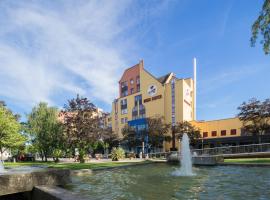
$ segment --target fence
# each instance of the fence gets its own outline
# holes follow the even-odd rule
[[[213,148],[198,149],[194,149],[192,150],[193,154],[198,155],[217,155],[232,154],[236,154],[253,153],[266,152],[270,152],[270,143],[263,143],[261,144],[242,145],[236,146],[217,147]]]
[[[191,151],[192,155],[202,156],[203,155],[211,155],[216,156],[214,155],[242,154],[250,153],[269,152],[270,154],[270,143],[263,143],[261,144],[242,145],[236,146],[217,147],[213,148],[196,149],[192,149]],[[168,155],[175,154],[175,156],[179,156],[179,151],[172,151],[168,152],[164,152],[150,153],[148,154],[149,158],[154,159],[166,159]]]

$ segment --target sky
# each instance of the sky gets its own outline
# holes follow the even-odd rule
[[[118,96],[118,82],[125,68],[135,65],[143,58],[145,68],[157,77],[173,71],[179,79],[193,76],[192,58],[197,57],[197,120],[208,120],[234,117],[237,113],[237,108],[242,102],[254,97],[262,100],[270,97],[270,56],[265,55],[259,42],[254,47],[250,47],[251,27],[262,7],[263,0],[252,1],[240,0],[205,0],[201,1],[193,0],[151,0],[147,1],[139,0],[113,0],[109,1],[97,0],[50,0],[46,1],[38,0],[0,0],[0,100],[4,100],[9,108],[22,115],[22,120],[40,100],[46,102],[51,106],[62,108],[67,101],[79,94],[87,98],[97,106],[110,112],[112,100]]]

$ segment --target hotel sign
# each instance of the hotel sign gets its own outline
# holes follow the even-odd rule
[[[154,101],[158,99],[161,99],[162,97],[162,95],[159,95],[155,96],[151,98],[144,99],[144,103],[151,102],[149,101]]]
[[[156,95],[157,91],[157,86],[155,85],[150,85],[148,88],[147,92],[149,96],[153,96]]]

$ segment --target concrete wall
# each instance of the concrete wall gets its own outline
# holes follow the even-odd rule
[[[1,174],[0,175],[0,196],[3,195],[11,194],[15,193],[32,191],[32,190],[35,186],[42,185],[64,185],[71,182],[70,177],[70,171],[68,170],[50,169],[44,169],[42,170],[30,172],[24,172],[8,171]]]

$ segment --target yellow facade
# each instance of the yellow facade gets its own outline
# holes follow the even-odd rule
[[[230,137],[234,137],[241,136],[242,122],[238,119],[240,118],[227,118],[229,119],[224,119],[208,121],[192,121],[191,124],[200,129],[201,137],[206,139],[215,138]]]
[[[119,97],[113,102],[112,107],[111,120],[112,130],[122,138],[122,129],[127,123],[132,125],[136,124],[140,126],[143,120],[149,117],[159,116],[164,117],[165,123],[174,124],[178,122],[189,121],[191,124],[200,129],[201,138],[206,139],[233,137],[237,137],[241,136],[242,122],[237,118],[232,118],[208,121],[196,121],[196,96],[196,84],[192,78],[178,79],[173,72],[158,78],[154,76],[144,68],[143,60],[140,63],[126,70],[119,82]],[[144,114],[134,118],[134,113],[140,108],[135,106],[136,102],[134,99],[141,95],[141,102],[140,106],[145,110]],[[137,89],[134,93],[128,90],[131,88],[134,92],[133,85],[134,76],[139,77]],[[164,146],[166,151],[172,147],[172,143],[166,143]],[[151,88],[155,89],[154,93],[149,92]],[[122,108],[126,108],[125,112],[123,112]],[[178,147],[178,142],[176,142],[176,147]],[[130,81],[130,84],[125,82]],[[122,105],[124,101],[126,104]],[[127,91],[123,91],[124,88]]]
[[[140,90],[135,92],[135,93],[120,97],[113,102],[112,107],[112,111],[111,115],[112,119],[112,127],[113,131],[121,137],[122,135],[121,131],[125,124],[134,122],[137,120],[146,118],[150,117],[159,116],[164,117],[166,123],[172,124],[181,121],[190,121],[194,120],[194,95],[193,88],[194,86],[192,78],[184,79],[179,79],[172,73],[167,74],[163,77],[157,78],[150,73],[144,69],[143,62],[138,63],[140,64],[133,66],[138,67],[139,71],[140,83]],[[135,103],[135,97],[141,95],[142,106],[145,110],[145,114],[135,119],[132,111],[136,110]],[[121,112],[121,102],[127,100],[127,112]],[[151,88],[155,88],[155,92],[151,93]],[[124,78],[129,72],[127,71],[123,75]],[[132,71],[132,68],[127,69]],[[121,86],[121,79],[119,83]],[[169,146],[166,145],[168,150]]]

